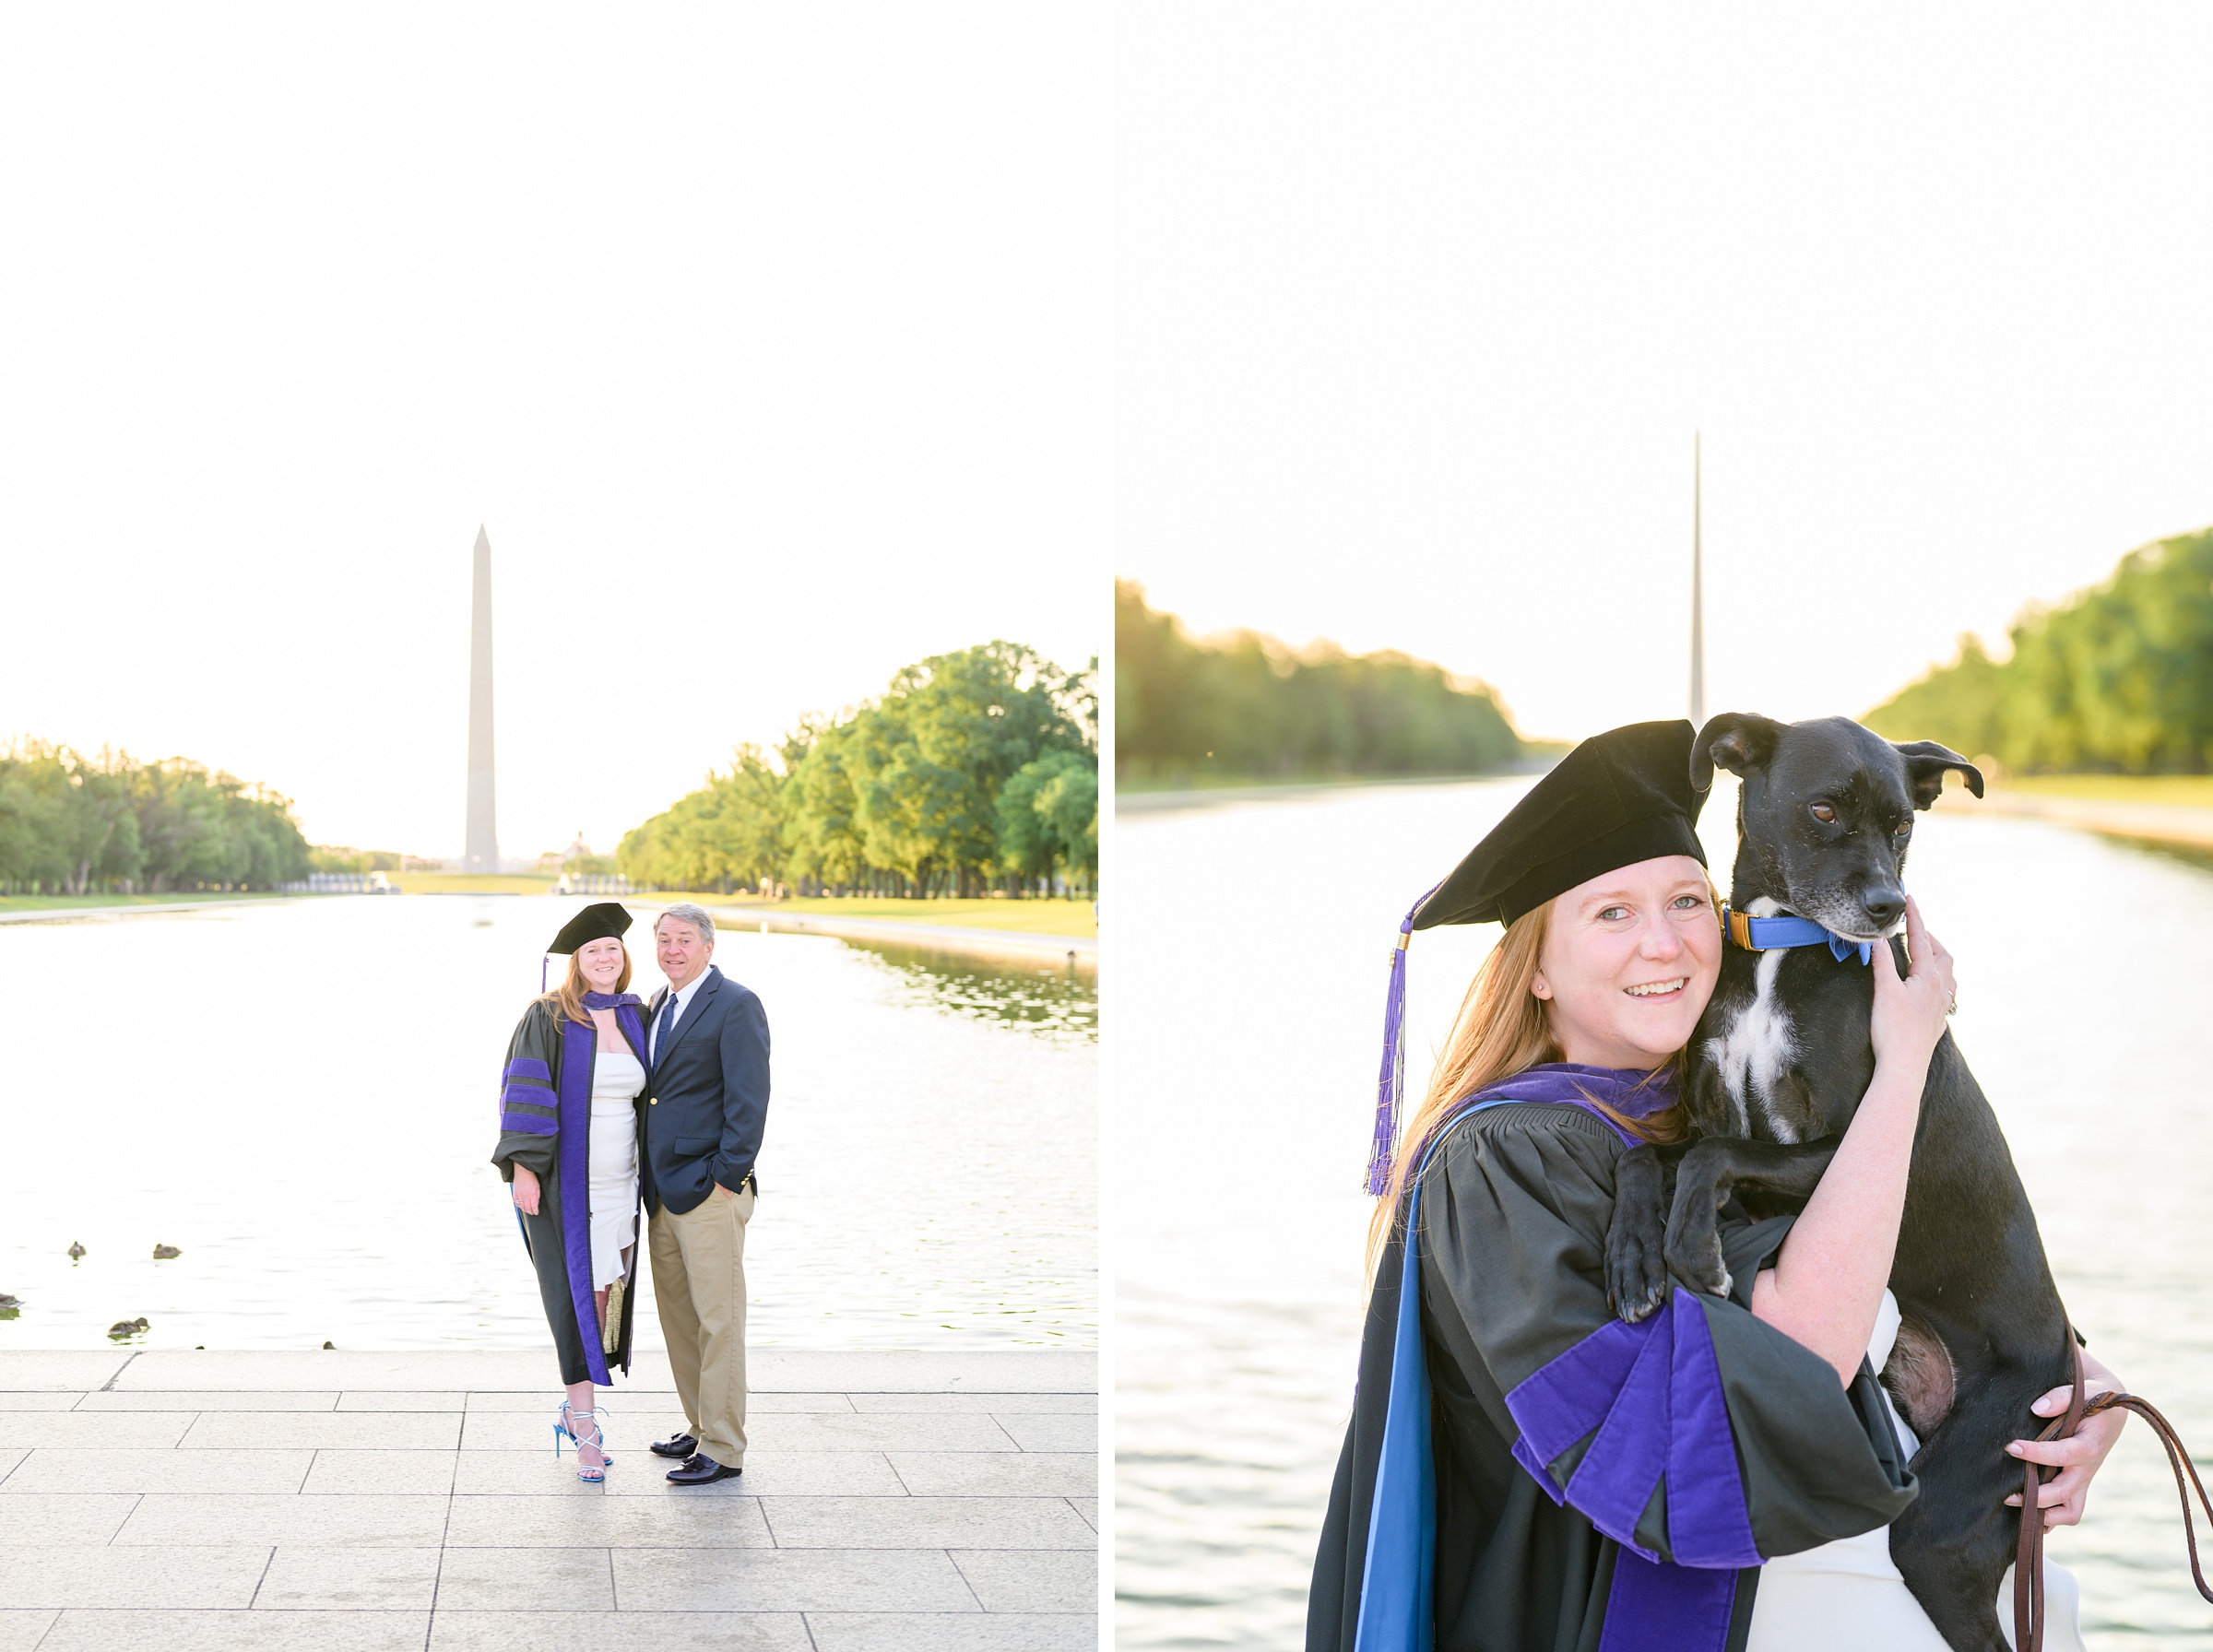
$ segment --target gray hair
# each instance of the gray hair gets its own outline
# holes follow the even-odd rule
[[[715,938],[715,924],[710,914],[699,905],[686,902],[669,905],[656,919],[655,927],[657,932],[660,920],[671,918],[690,924],[696,928],[704,940],[711,947]]]

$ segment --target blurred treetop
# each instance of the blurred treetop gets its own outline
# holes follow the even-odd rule
[[[799,886],[802,892],[971,896],[997,888],[1013,895],[1044,891],[1057,875],[1064,891],[1095,885],[1097,867],[1097,712],[1093,671],[1068,673],[1021,644],[996,641],[903,667],[881,698],[831,717],[805,718],[773,759],[752,745],[739,747],[730,767],[626,835],[617,856],[623,872],[641,884],[680,889]]]
[[[2050,608],[2027,608],[2011,628],[2011,656],[1994,662],[1974,635],[1962,636],[1956,661],[1935,669],[1865,715],[1864,722],[1889,738],[1935,738],[1970,757],[1990,756],[2013,772],[2204,773],[2213,764],[2213,528],[2160,541],[2128,553],[2108,579]]]
[[[1440,667],[1391,650],[1355,656],[1326,642],[1302,651],[1249,630],[1194,642],[1175,616],[1151,608],[1138,584],[1118,579],[1116,592],[1117,773],[1125,780],[1176,780],[1199,775],[1266,777],[1477,773],[1511,764],[1529,752],[1490,687],[1451,677]]]

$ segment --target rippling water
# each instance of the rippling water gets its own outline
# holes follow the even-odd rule
[[[1118,1198],[1118,1496],[1121,1648],[1288,1648],[1299,1646],[1312,1548],[1350,1403],[1361,1294],[1360,1244],[1368,1205],[1358,1187],[1371,1117],[1388,948],[1405,907],[1450,867],[1529,784],[1522,780],[1363,790],[1120,818],[1114,1052]],[[2101,1355],[2213,1457],[2213,872],[2204,864],[2028,820],[1974,816],[1970,806],[1923,818],[1908,879],[1959,965],[1959,1038],[2007,1130],[2070,1311]],[[2213,1611],[2190,1587],[2172,1479],[2149,1433],[2133,1427],[2099,1478],[2085,1525],[2054,1534],[2053,1551],[2081,1580],[2089,1639],[2101,1652],[2213,1649]],[[1469,976],[1497,931],[1425,931],[1410,949],[1408,1083],[1417,1090]],[[1705,834],[1716,866],[1729,864],[1732,800],[1717,795]]]
[[[490,1164],[499,1071],[512,1026],[539,982],[539,950],[578,903],[549,898],[409,897],[315,901],[88,922],[0,926],[0,997],[12,1009],[0,1060],[0,1288],[26,1304],[0,1321],[0,1348],[105,1346],[111,1323],[146,1316],[145,1347],[542,1347],[547,1330],[504,1187]],[[773,1028],[774,1092],[759,1173],[763,1194],[749,1235],[750,1339],[757,1345],[857,1347],[1087,1345],[1096,1342],[1096,1000],[1092,976],[933,951],[726,929],[715,962],[762,996]],[[646,955],[632,985],[643,994],[660,980]],[[641,1339],[658,1345],[657,1325],[641,1304]],[[155,1262],[157,1242],[183,1255]]]

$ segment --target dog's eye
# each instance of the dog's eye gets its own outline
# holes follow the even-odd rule
[[[1899,822],[1894,829],[1894,836],[1904,837],[1910,834],[1912,829],[1912,822],[1909,820]]]
[[[1836,819],[1836,812],[1832,807],[1825,803],[1817,803],[1810,806],[1810,811],[1815,819],[1824,823],[1833,823]]]

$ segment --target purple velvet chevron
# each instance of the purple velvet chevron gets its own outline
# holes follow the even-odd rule
[[[508,1061],[503,1070],[503,1083],[500,1098],[501,1127],[503,1132],[539,1135],[554,1135],[558,1127],[552,1118],[523,1110],[516,1103],[550,1107],[557,1101],[550,1086],[550,1076],[546,1063],[530,1057],[517,1057]]]
[[[1679,1288],[1657,1314],[1638,1324],[1610,1321],[1516,1386],[1505,1398],[1521,1432],[1512,1454],[1556,1502],[1567,1501],[1588,1516],[1598,1530],[1649,1562],[1662,1558],[1636,1540],[1636,1525],[1663,1478],[1666,1483],[1667,1537],[1675,1564],[1694,1568],[1736,1568],[1762,1564],[1754,1546],[1720,1374],[1702,1305]],[[1592,1443],[1561,1491],[1549,1466],[1586,1436]]]

